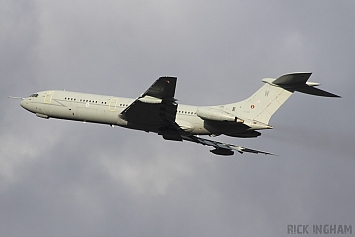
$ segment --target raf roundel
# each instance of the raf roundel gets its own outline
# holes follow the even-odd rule
[[[88,107],[90,106],[90,103],[88,101],[85,106]]]

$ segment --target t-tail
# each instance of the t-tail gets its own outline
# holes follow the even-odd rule
[[[243,101],[227,105],[225,106],[228,108],[239,118],[248,120],[257,126],[268,128],[272,128],[268,124],[271,117],[292,94],[292,93],[296,91],[307,94],[326,97],[341,97],[314,87],[320,85],[319,83],[307,82],[312,73],[289,73],[291,74],[286,74],[276,79],[270,78],[266,78],[262,80],[265,84],[249,98]]]

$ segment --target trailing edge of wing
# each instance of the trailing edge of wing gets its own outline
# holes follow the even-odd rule
[[[220,155],[232,155],[234,154],[234,150],[237,151],[242,154],[245,152],[257,154],[274,155],[274,154],[267,152],[252,149],[240,146],[210,140],[191,135],[187,136],[182,135],[182,139],[184,140],[201,144],[214,147],[216,149],[210,150],[210,151],[215,154]]]

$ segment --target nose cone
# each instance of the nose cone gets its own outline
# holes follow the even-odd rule
[[[27,99],[23,99],[20,103],[21,107],[23,107],[23,108],[28,110],[28,103]]]
[[[21,100],[20,104],[21,106],[21,107],[25,108],[25,100],[23,100],[25,99]]]

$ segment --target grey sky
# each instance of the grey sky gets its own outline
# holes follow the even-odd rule
[[[134,1],[88,0],[82,1],[0,0],[0,95],[3,100],[0,107],[0,236],[9,236],[210,236],[287,236],[287,224],[351,224],[355,229],[354,204],[355,130],[354,126],[355,50],[355,1]],[[294,71],[313,71],[310,81],[320,82],[323,89],[341,95],[341,99],[322,98],[295,93],[272,118],[270,123],[275,129],[266,131],[258,139],[215,138],[222,141],[280,154],[275,157],[247,154],[224,157],[215,156],[208,151],[208,147],[192,144],[165,141],[157,135],[106,126],[65,121],[40,119],[20,108],[19,101],[7,99],[8,95],[27,96],[34,92],[49,89],[62,89],[135,98],[147,89],[160,75],[178,76],[176,96],[180,103],[200,105],[222,104],[245,99],[262,85],[261,78],[274,77]]]

